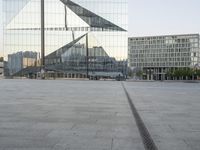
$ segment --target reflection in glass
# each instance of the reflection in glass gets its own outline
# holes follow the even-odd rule
[[[49,71],[58,72],[64,74],[80,74],[84,76],[87,70],[91,76],[91,74],[96,74],[103,76],[110,73],[110,76],[114,75],[126,75],[127,57],[127,0],[107,0],[103,1],[99,0],[45,0],[45,47],[46,53],[45,68]],[[19,75],[23,75],[23,68],[32,67],[39,67],[40,61],[40,4],[40,0],[3,0],[4,8],[3,12],[4,14],[4,54],[5,60],[8,60],[8,55],[16,55],[17,57],[18,52],[24,52],[28,51],[37,53],[37,61],[16,71],[10,71],[10,75]],[[8,62],[8,66],[15,66],[17,64],[12,58],[12,63]]]

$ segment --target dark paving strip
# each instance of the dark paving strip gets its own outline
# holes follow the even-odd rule
[[[143,141],[144,146],[146,150],[158,150],[158,149],[153,140],[143,121],[140,116],[135,106],[132,101],[132,100],[129,95],[124,85],[124,83],[122,83],[122,85],[128,100],[130,106],[134,117],[138,128],[142,139]]]

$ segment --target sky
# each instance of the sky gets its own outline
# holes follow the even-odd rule
[[[2,35],[2,0],[0,0],[0,58],[1,56],[1,52],[3,48],[2,43],[3,43],[2,40],[3,40]]]
[[[196,33],[200,33],[200,0],[128,0],[129,2],[129,36],[159,35],[174,34]]]
[[[162,35],[171,34],[179,34],[196,33],[200,33],[200,0],[128,0],[129,10],[128,16],[129,20],[129,25],[128,23],[129,29],[128,34],[130,37],[141,36]],[[1,30],[2,28],[2,0],[0,0],[0,28]],[[2,49],[2,31],[0,30],[0,52]]]

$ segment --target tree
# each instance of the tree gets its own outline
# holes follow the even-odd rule
[[[167,74],[167,77],[171,79],[174,77],[174,73],[173,69],[169,69],[166,74]]]
[[[198,80],[200,76],[200,69],[196,70],[195,69],[195,74]]]
[[[179,68],[175,70],[170,69],[167,73],[167,76],[171,78],[175,77],[177,79],[184,79],[189,78],[190,80],[192,76],[194,79],[195,74],[197,74],[193,69],[189,68]]]
[[[193,78],[195,73],[193,69],[189,68],[184,68],[186,69],[182,69],[182,73],[183,77],[191,79],[192,76]]]
[[[178,69],[174,71],[174,75],[175,77],[179,77],[181,74],[180,69],[179,71]]]
[[[128,69],[128,75],[129,77],[133,77],[133,71],[130,69]]]
[[[136,76],[141,77],[142,77],[143,73],[143,72],[144,71],[140,70],[136,72]]]
[[[0,57],[0,62],[3,62],[4,61],[3,57]]]

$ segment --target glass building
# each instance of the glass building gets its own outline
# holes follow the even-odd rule
[[[129,38],[128,62],[129,66],[133,69],[138,70],[143,70],[144,74],[148,80],[149,79],[162,80],[167,79],[166,75],[169,70],[173,69],[194,68],[195,66],[196,65],[200,63],[200,41],[199,34],[187,34],[183,35],[177,35],[157,36],[137,37]]]
[[[0,78],[3,76],[4,72],[4,65],[3,60],[4,62],[3,57],[0,57]]]
[[[45,0],[45,71],[54,72],[66,77],[85,77],[87,73],[91,76],[104,76],[113,77],[118,75],[125,76],[126,74],[128,46],[127,35],[127,0],[49,0]],[[5,50],[3,51],[5,60],[8,60],[8,56],[20,52],[30,51],[38,53],[38,60],[35,67],[39,67],[40,62],[41,40],[41,0],[3,0],[4,26],[3,34],[4,38],[3,45]],[[13,72],[9,75],[17,75],[17,72]],[[23,68],[20,74],[23,75]]]

